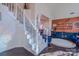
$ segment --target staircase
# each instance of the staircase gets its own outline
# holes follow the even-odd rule
[[[28,45],[30,45],[30,47],[29,47],[33,52],[35,55],[38,55],[43,49],[47,47],[47,42],[45,42],[45,41],[40,34],[38,27],[37,27],[34,25],[33,24],[24,14],[25,12],[25,10],[22,10],[23,14],[23,23],[18,22],[20,23],[18,24],[21,24],[24,28],[24,30],[26,38],[24,38],[28,41]],[[3,8],[3,5],[7,11],[8,9],[9,11],[9,13],[13,15],[14,13],[11,11],[10,11],[8,6],[1,4]],[[17,21],[17,17],[15,16],[14,17]],[[38,25],[37,22],[36,25]],[[37,20],[38,22],[38,19]],[[18,21],[19,21],[19,20],[18,19]],[[27,50],[28,50],[28,49],[27,48]]]

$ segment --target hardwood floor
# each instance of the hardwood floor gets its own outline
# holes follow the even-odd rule
[[[0,56],[35,56],[33,54],[22,47],[17,47],[19,48],[14,48],[10,50],[5,51],[1,53],[0,52]]]
[[[79,47],[75,46],[77,47],[71,48],[65,48],[56,46],[52,44],[51,43],[51,47],[48,47],[43,50],[39,55],[47,53],[52,53],[57,51],[61,51],[70,52],[76,53],[79,52]]]

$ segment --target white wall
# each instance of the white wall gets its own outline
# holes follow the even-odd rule
[[[35,4],[35,8],[36,12],[35,10],[36,14],[36,15],[41,14],[42,14],[50,18],[54,17],[52,16],[52,12],[55,7],[55,4],[51,3],[37,3]]]
[[[12,15],[13,14],[8,12],[8,8],[4,6],[0,5],[1,6],[0,13],[1,11],[1,15],[0,28],[0,52],[10,49],[16,47],[17,44],[18,46],[17,40],[15,39],[13,39],[13,37],[16,31],[16,24],[15,17]],[[11,45],[11,46],[10,47],[10,45]]]
[[[54,19],[62,18],[66,18],[75,17],[79,16],[79,3],[61,3],[63,4],[59,3],[55,5],[54,11],[53,11],[52,12],[52,18],[54,15]],[[76,14],[72,14],[72,15],[69,13],[74,12]],[[53,9],[52,7],[52,11]]]
[[[47,16],[52,19],[65,18],[74,17],[79,16],[79,3],[49,3],[51,4],[47,3],[39,3],[34,5],[36,5],[36,15],[39,14],[43,14]],[[69,13],[73,12],[76,13],[72,15]]]

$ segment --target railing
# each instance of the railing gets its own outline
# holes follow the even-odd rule
[[[37,25],[33,25],[30,20],[25,16],[27,15],[24,15],[24,23],[23,21],[24,25],[24,28],[26,36],[30,36],[30,39],[26,38],[28,39],[30,44],[31,44],[33,49],[36,53],[37,54],[38,54],[46,47],[47,47],[48,43],[47,39],[45,43],[45,38],[44,40],[40,34],[39,30],[40,20],[40,15],[38,15],[38,19],[36,19],[36,23],[35,24]],[[25,13],[25,12],[24,11],[24,13]],[[47,38],[48,40],[48,37]]]
[[[40,13],[37,17],[36,22],[37,31],[38,35],[37,34],[38,40],[37,40],[39,51],[38,49],[39,52],[37,53],[39,53],[45,48],[48,46],[48,37],[46,37],[46,42],[45,40],[40,33],[39,28],[40,30],[40,24],[41,26],[40,22],[42,14],[41,16]],[[40,47],[40,45],[41,45],[41,46]]]
[[[45,42],[45,40],[42,38],[42,36],[40,35],[39,28],[35,29],[33,24],[33,25],[30,23],[29,19],[27,19],[27,17],[24,18],[24,29],[25,29],[26,37],[27,35],[32,36],[29,38],[29,40],[31,40],[31,42],[29,41],[29,43],[31,43],[32,46],[33,46],[32,48],[33,48],[33,49],[36,52],[36,54],[39,54],[44,49],[44,47],[46,47],[47,46],[47,42]],[[37,23],[36,23],[38,25]],[[38,27],[38,26],[37,26]],[[28,39],[28,38],[27,38]],[[44,46],[45,45],[45,46]]]
[[[25,17],[24,18],[24,28],[28,41],[29,39],[29,44],[32,45],[32,50],[35,50],[36,49],[35,44],[36,46],[36,31],[33,27],[29,20]],[[30,37],[28,39],[28,34]]]

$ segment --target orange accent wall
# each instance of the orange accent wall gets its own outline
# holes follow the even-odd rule
[[[61,32],[79,32],[79,29],[74,28],[73,26],[75,22],[79,22],[79,17],[75,17],[71,18],[67,18],[61,19],[52,20],[52,27],[52,31]],[[53,26],[55,24],[57,26]]]

